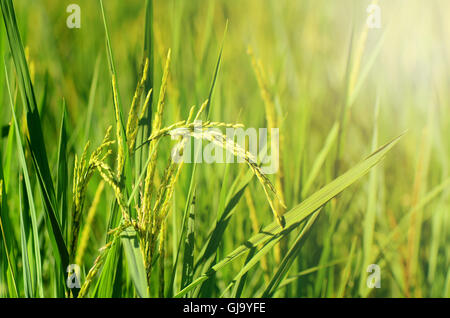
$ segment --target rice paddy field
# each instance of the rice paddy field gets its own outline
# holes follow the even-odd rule
[[[293,298],[316,297],[444,297],[450,297],[450,19],[450,2],[443,0],[338,0],[216,0],[129,0],[1,0],[0,51],[0,297],[100,297],[280,297]],[[240,141],[225,134],[229,129],[241,130],[266,128],[278,142],[262,145],[263,156],[252,156],[249,136]],[[275,174],[263,168],[269,154],[276,164]],[[227,163],[217,159],[223,155],[237,160]],[[174,153],[190,160],[175,161]]]

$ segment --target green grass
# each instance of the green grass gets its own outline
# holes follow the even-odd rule
[[[450,297],[449,208],[450,117],[449,108],[449,25],[440,14],[450,6],[444,1],[436,1],[435,6],[427,6],[416,0],[398,14],[401,0],[382,4],[383,29],[366,28],[366,1],[346,0],[339,4],[326,1],[253,1],[80,1],[82,28],[69,30],[65,24],[67,3],[45,0],[37,2],[5,0],[1,2],[0,54],[4,65],[0,68],[1,131],[0,155],[0,297]],[[166,127],[192,127],[194,120],[202,119],[204,127],[217,127],[224,133],[226,127],[280,128],[280,172],[266,177],[243,149],[221,145],[245,162],[238,164],[176,163],[170,160],[174,141],[166,135]],[[372,263],[381,267],[381,289],[367,288],[367,268]],[[77,264],[81,269],[80,288],[67,288],[68,264]],[[404,34],[416,34],[413,40]],[[191,139],[198,138],[191,130]]]

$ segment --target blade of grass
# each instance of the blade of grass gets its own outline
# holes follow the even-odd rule
[[[204,249],[200,252],[200,256],[196,265],[201,265],[196,267],[196,270],[200,272],[205,272],[208,268],[212,268],[215,263],[220,243],[221,243],[224,236],[226,230],[234,213],[234,209],[239,202],[242,197],[247,186],[248,186],[249,180],[248,182],[244,182],[242,187],[238,190],[228,202],[224,210],[211,233],[208,241]],[[196,297],[201,296],[199,297],[205,296],[209,294],[212,287],[211,285],[205,284],[203,290],[199,289]],[[236,182],[240,179],[236,179],[235,182]],[[213,281],[208,281],[211,283]]]
[[[60,223],[62,227],[62,232],[67,239],[68,218],[69,219],[68,213],[67,202],[67,198],[66,193],[68,193],[68,174],[67,151],[67,144],[68,138],[67,133],[66,120],[67,114],[65,102],[63,100],[62,114],[58,147],[57,170],[57,176],[56,191],[57,201],[59,206],[60,214]]]
[[[29,264],[24,265],[24,273],[29,280],[27,280],[30,284],[26,284],[25,289],[29,292],[25,294],[31,297],[38,295],[43,298],[42,273],[42,269],[40,253],[40,247],[37,223],[37,215],[34,203],[34,198],[26,161],[18,123],[13,103],[9,81],[8,73],[5,66],[6,83],[9,96],[9,100],[13,116],[18,154],[20,164],[22,169],[23,177],[27,194],[23,201],[27,208],[21,209],[21,224],[24,225],[29,218],[28,227],[21,230],[22,248],[22,253],[26,256],[28,255],[27,246],[28,237],[31,237],[32,243],[32,260],[35,267],[33,272],[35,276],[31,275]],[[33,277],[35,282],[31,283]],[[25,257],[29,260],[31,258]],[[28,230],[31,233],[27,233]]]
[[[113,88],[113,97],[115,106],[116,120],[118,137],[119,154],[122,153],[124,162],[123,170],[118,172],[121,179],[123,175],[128,176],[132,176],[131,164],[127,145],[125,124],[118,86],[116,82],[117,77],[109,32],[104,8],[103,1],[99,0],[105,33],[106,48],[109,65],[109,70],[112,78]],[[131,272],[132,278],[139,295],[143,297],[147,296],[147,292],[144,293],[142,285],[143,284],[140,280],[140,268],[142,261],[142,255],[140,249],[136,249],[135,242],[129,242],[126,235],[122,240],[129,269]],[[117,265],[119,256],[121,251],[116,250],[120,247],[114,247],[115,251],[111,250],[108,254],[107,261],[102,271],[102,277],[115,278],[114,270],[114,266]],[[118,212],[117,204],[113,203],[109,224],[110,228],[115,228],[120,221],[121,217]],[[127,193],[132,192],[132,177],[124,179]],[[109,287],[107,281],[101,290],[110,293],[104,289]],[[109,278],[103,278],[102,281]]]
[[[352,262],[355,256],[355,252],[357,240],[357,237],[354,237],[350,250],[350,253],[345,267],[341,276],[341,280],[339,288],[337,297],[342,298],[345,296],[345,292],[347,287],[348,287],[351,274],[352,266]]]
[[[266,288],[262,294],[263,298],[269,297],[273,297],[275,292],[287,274],[297,255],[299,255],[300,249],[302,248],[304,240],[305,240],[310,229],[316,220],[321,210],[319,210],[313,214],[312,214],[305,226],[302,230],[281,262],[276,272],[273,276],[271,280]]]
[[[218,57],[217,61],[208,96],[208,99],[206,107],[206,112],[205,110],[207,120],[209,119],[210,113],[211,100],[214,90],[219,70],[221,61],[225,37],[228,27],[228,20],[225,27],[225,28],[221,46]],[[196,170],[198,159],[201,153],[199,148],[198,151],[194,152],[194,159],[195,159],[190,172],[189,184],[189,188],[187,197],[190,198],[192,197],[192,192],[196,186],[195,177]],[[174,271],[172,272],[172,276],[171,278],[173,282],[175,274],[176,267],[174,267]],[[185,214],[187,211],[188,207],[188,200],[186,203]],[[194,266],[194,271],[196,270],[198,263]],[[169,288],[174,287],[172,283]],[[202,253],[200,258],[202,259],[203,257]]]
[[[368,193],[367,208],[364,219],[363,227],[364,231],[363,238],[363,266],[361,270],[362,278],[360,281],[360,292],[361,296],[365,297],[368,291],[366,282],[367,278],[367,272],[366,270],[370,263],[369,262],[371,255],[373,242],[373,238],[375,226],[377,199],[377,186],[378,168],[374,168],[370,173],[369,180],[369,188]],[[376,102],[374,116],[374,122],[372,142],[372,150],[376,149],[378,145],[378,129],[379,103],[379,96]]]
[[[195,267],[196,272],[200,270],[203,271],[207,270],[211,265],[215,258],[216,252],[232,216],[235,208],[237,204],[243,195],[246,188],[252,176],[250,173],[248,179],[241,183],[242,184],[238,191],[228,200],[224,210],[219,219],[210,233],[208,242],[206,243],[204,247],[201,251]],[[236,179],[235,182],[239,181],[239,179]]]
[[[186,222],[186,234],[184,239],[183,260],[182,267],[181,288],[188,286],[192,282],[194,273],[194,247],[195,239],[194,241],[195,229],[195,209],[196,193],[194,188],[188,216]]]
[[[172,270],[171,277],[169,283],[168,295],[172,297],[174,287],[177,270],[178,261],[179,259],[182,248],[182,245],[185,240],[186,235],[188,218],[189,218],[190,206],[192,202],[192,196],[194,192],[189,190],[184,211],[183,216],[180,233],[180,238],[179,236],[177,247],[173,249],[176,251],[175,256],[174,262],[172,266]],[[175,232],[179,229],[174,229]]]
[[[145,82],[145,92],[147,92],[154,88],[154,61],[153,20],[153,0],[146,0],[145,7],[145,20],[144,47],[144,53],[143,51],[144,59],[148,57],[149,65],[148,75]],[[152,104],[153,96],[154,95],[150,96],[149,106],[145,115],[144,123],[143,136],[142,141],[146,140],[150,136],[151,132]],[[148,148],[148,145],[144,146]],[[145,158],[145,153],[143,153],[143,154]]]
[[[227,265],[252,248],[260,244],[264,244],[284,235],[291,230],[297,227],[307,217],[334,197],[340,193],[367,173],[374,166],[381,161],[384,157],[400,139],[402,135],[381,147],[364,160],[324,187],[316,192],[297,206],[285,214],[285,218],[286,224],[284,230],[276,221],[267,226],[259,233],[253,236],[206,272],[199,277],[175,296],[180,297],[189,291],[201,284],[215,273]]]
[[[125,253],[128,266],[128,270],[131,276],[133,282],[136,289],[137,295],[142,298],[149,297],[148,290],[146,275],[146,272],[142,255],[139,244],[139,240],[136,232],[133,228],[129,227],[122,233],[121,238],[121,242]]]
[[[246,272],[243,276],[236,280],[235,287],[234,291],[232,293],[231,298],[241,298],[248,276],[248,272]],[[249,263],[252,258],[254,257],[256,250],[255,248],[250,250],[247,256],[245,263],[245,265]]]
[[[120,127],[116,127],[120,133],[117,137],[119,140],[117,141],[119,149],[118,148],[119,156],[122,152],[124,162],[123,171],[118,172],[120,176],[124,175],[131,176],[132,172],[130,163],[129,154],[126,138],[126,128],[123,114],[123,110],[120,97],[120,94],[117,82],[117,76],[112,48],[103,2],[102,0],[99,0],[102,15],[105,34],[106,49],[107,53],[109,69],[112,80],[112,86],[113,98],[115,107],[114,111],[116,115],[116,124]],[[125,182],[126,190],[131,193],[131,178],[125,178]]]
[[[210,108],[212,97],[218,74],[221,62],[223,49],[226,35],[227,34],[228,26],[228,19],[225,26],[225,27],[223,36],[221,46],[214,73],[208,97],[208,100],[205,113],[206,113],[206,119],[208,120],[210,116]]]
[[[137,193],[142,181],[143,180],[146,173],[146,170],[142,170],[137,180],[129,197],[127,204],[128,207],[130,207],[133,200],[134,198],[135,202],[137,202],[137,198],[135,196]],[[148,157],[147,161],[145,164],[146,167],[149,164],[153,154],[159,143],[159,139],[156,143],[155,147],[152,150],[152,151]]]
[[[10,210],[7,203],[7,194],[5,184],[5,180],[6,176],[4,174],[1,148],[0,151],[0,222],[2,233],[2,237],[6,262],[8,265],[9,270],[4,272],[7,280],[12,283],[7,285],[11,296],[12,295],[17,295],[14,297],[18,297],[17,283],[18,275],[17,261],[15,261],[17,257],[16,252],[18,250],[18,246],[16,238],[14,234],[14,223],[12,220]],[[8,138],[7,157],[12,157],[12,145],[13,141]],[[14,136],[10,128],[9,136]],[[14,127],[12,123],[10,127]]]
[[[145,7],[144,47],[143,56],[143,60],[148,59],[148,73],[144,85],[144,91],[147,92],[154,89],[154,43],[153,20],[153,0],[146,0]],[[152,128],[153,94],[151,94],[148,106],[144,115],[139,124],[142,128],[138,134],[137,140],[137,144],[143,144],[143,146],[137,149],[135,158],[136,164],[136,176],[143,176],[149,163],[148,159],[144,166],[143,164],[146,158],[151,158],[153,152],[149,157],[149,143],[144,143],[151,136]],[[134,183],[139,184],[141,180]],[[133,193],[130,197],[134,197]],[[152,149],[156,149],[157,146]]]
[[[114,240],[107,256],[94,290],[92,292],[92,297],[105,298],[111,298],[113,294],[114,288],[113,288],[116,278],[118,264],[120,256],[122,252],[121,244],[119,240]]]
[[[9,191],[9,183],[11,171],[12,171],[11,166],[13,159],[13,155],[14,135],[14,131],[15,131],[13,121],[9,126],[9,130],[8,135],[7,144],[5,148],[6,150],[5,163],[3,171],[2,170],[4,181],[4,189],[6,193]]]
[[[89,93],[87,112],[87,116],[86,117],[84,135],[83,140],[88,140],[89,136],[90,129],[92,126],[92,117],[94,106],[95,98],[97,90],[99,73],[100,65],[100,55],[98,55],[96,59],[96,61],[93,74],[90,88]]]
[[[23,279],[24,289],[23,287],[25,297],[29,298],[35,296],[34,289],[35,279],[34,279],[30,263],[30,259],[32,260],[32,257],[30,258],[28,248],[28,241],[27,226],[29,222],[25,217],[25,210],[28,208],[24,205],[27,204],[27,199],[24,199],[23,190],[23,182],[20,182],[19,194],[20,204],[20,232],[21,240],[22,260],[23,264],[22,268],[23,272]]]
[[[54,255],[57,263],[60,268],[60,272],[64,272],[68,265],[68,253],[63,237],[58,219],[58,212],[56,208],[56,201],[55,192],[49,166],[36,100],[32,83],[29,73],[20,36],[17,25],[13,5],[11,0],[1,1],[1,8],[8,37],[9,45],[14,62],[23,104],[26,108],[27,126],[29,135],[28,146],[29,146],[34,166],[38,176],[39,186],[44,204],[47,220],[47,228],[54,251]]]
[[[288,277],[278,286],[278,290],[296,281],[301,277],[315,272],[319,270],[322,267],[330,267],[343,262],[347,259],[343,259],[341,260],[337,260],[321,266],[316,266],[302,271],[297,274],[290,277]]]
[[[336,140],[338,133],[339,129],[339,125],[336,121],[329,133],[327,137],[324,145],[313,164],[311,171],[309,174],[302,191],[301,198],[306,197],[308,194],[322,167],[326,159],[328,154],[332,148]]]
[[[418,209],[422,209],[431,202],[439,195],[446,190],[450,188],[450,178],[448,178],[428,192],[417,204],[406,213],[398,223],[396,227],[385,237],[381,241],[380,247],[378,253],[373,253],[372,258],[370,263],[377,263],[377,259],[381,257],[382,252],[388,248],[392,248],[395,247],[402,242],[406,237],[408,233],[409,222],[412,214]],[[424,215],[424,220],[427,220],[427,215]],[[399,235],[401,237],[395,237]]]
[[[361,89],[363,84],[374,64],[383,46],[386,36],[387,32],[385,28],[382,35],[380,39],[371,53],[366,64],[362,69],[356,82],[350,94],[348,102],[350,108],[353,105]]]
[[[12,285],[13,285],[12,292],[10,291],[12,297],[18,297],[18,293],[16,279],[15,270],[12,264],[10,257],[10,251],[9,251],[4,229],[2,219],[2,212],[7,203],[3,204],[4,193],[3,182],[3,178],[1,178],[0,181],[0,229],[1,231],[3,244],[6,256],[8,267],[9,272],[8,272],[11,276]],[[0,161],[0,171],[1,169],[1,159]],[[0,177],[4,177],[1,174]],[[10,284],[8,284],[9,288]]]

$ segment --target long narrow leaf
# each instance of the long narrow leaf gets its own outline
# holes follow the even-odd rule
[[[382,160],[385,156],[399,140],[400,136],[383,146],[364,160],[330,183],[312,195],[297,206],[285,214],[285,218],[286,224],[284,230],[276,221],[267,226],[259,233],[255,235],[248,240],[229,254],[222,260],[188,286],[179,292],[175,297],[180,297],[206,280],[216,272],[224,267],[236,259],[250,249],[260,244],[264,244],[272,240],[278,236],[282,236],[300,224],[308,216],[344,190],[363,176],[374,166]]]
[[[1,1],[1,7],[4,21],[8,37],[9,45],[14,62],[23,103],[26,109],[27,125],[29,136],[28,144],[33,161],[34,166],[38,176],[39,183],[39,187],[43,200],[48,222],[46,222],[50,240],[54,249],[54,254],[57,264],[59,264],[61,271],[65,271],[68,265],[68,254],[58,218],[58,211],[56,207],[56,198],[48,161],[45,144],[34,91],[27,64],[15,16],[13,4],[11,0]]]
[[[136,231],[130,227],[122,233],[121,237],[121,241],[126,257],[128,265],[128,269],[137,292],[138,296],[142,298],[149,297],[148,293],[148,289],[146,273],[144,262],[141,251],[139,245],[139,240]]]

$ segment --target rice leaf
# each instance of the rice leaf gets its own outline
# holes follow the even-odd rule
[[[48,222],[46,222],[47,228],[54,251],[54,255],[61,272],[64,272],[68,265],[68,253],[62,233],[57,210],[55,192],[49,166],[43,134],[34,91],[29,72],[15,16],[13,4],[11,0],[1,1],[1,7],[4,21],[8,37],[9,45],[14,62],[23,104],[25,106],[29,139],[27,143],[30,150],[36,172],[38,177],[39,187],[41,193]]]
[[[196,194],[195,190],[194,190],[189,211],[186,222],[186,233],[184,239],[183,260],[182,267],[181,288],[184,288],[192,282],[194,273],[194,247],[195,239],[194,241],[195,229],[195,208]]]
[[[57,174],[56,193],[60,214],[60,223],[62,227],[62,231],[67,239],[67,234],[68,222],[69,218],[67,204],[67,198],[66,193],[70,192],[69,191],[68,186],[68,174],[67,151],[67,142],[68,140],[66,118],[67,118],[67,112],[65,102],[63,100],[62,114],[58,147],[57,170]]]
[[[25,156],[18,123],[16,116],[10,89],[7,70],[5,66],[6,83],[9,95],[9,100],[13,116],[16,133],[16,142],[19,160],[22,170],[23,178],[23,182],[20,182],[21,185],[25,184],[26,192],[21,201],[22,206],[20,215],[22,251],[25,263],[23,268],[25,280],[25,296],[32,297],[38,295],[43,298],[42,269],[40,253],[40,246],[37,223],[37,214],[34,202],[34,197]],[[28,255],[28,239],[32,247],[30,252],[31,256]]]
[[[237,248],[214,266],[208,271],[204,273],[189,285],[180,291],[175,297],[180,297],[197,286],[201,284],[215,273],[227,265],[252,248],[260,244],[265,244],[268,242],[273,241],[277,238],[285,235],[300,224],[307,217],[337,195],[363,176],[374,166],[382,160],[387,153],[399,141],[401,135],[392,141],[381,147],[364,160],[333,181],[316,192],[297,206],[285,214],[286,224],[284,230],[276,221],[267,226],[259,233],[253,236],[242,245]]]
[[[2,220],[2,216],[7,214],[2,212],[7,209],[6,200],[6,193],[4,192],[3,183],[4,180],[3,177],[1,161],[1,152],[0,154],[0,226],[1,236],[3,243],[4,251],[8,266],[8,270],[4,275],[10,275],[10,277],[7,277],[8,283],[8,287],[10,290],[11,297],[18,297],[19,293],[18,292],[16,278],[16,270],[11,260],[11,256],[13,256],[10,251],[13,251],[13,249],[8,247],[8,241],[6,237],[4,228]],[[7,228],[8,232],[7,231],[8,235],[11,235],[11,232],[9,228]],[[10,247],[13,244],[9,243]],[[7,238],[11,240],[12,237]],[[11,281],[11,284],[8,282]]]
[[[308,233],[311,227],[316,220],[321,210],[319,210],[313,214],[312,214],[305,226],[302,230],[281,262],[275,274],[273,275],[271,280],[266,288],[262,294],[262,298],[272,297],[287,274],[296,257],[297,257],[302,247]]]
[[[137,295],[142,298],[149,297],[148,290],[147,282],[146,273],[144,262],[139,244],[139,240],[136,232],[133,228],[129,227],[121,234],[121,241],[125,254],[128,266],[128,270],[131,276],[133,282],[136,289]]]

